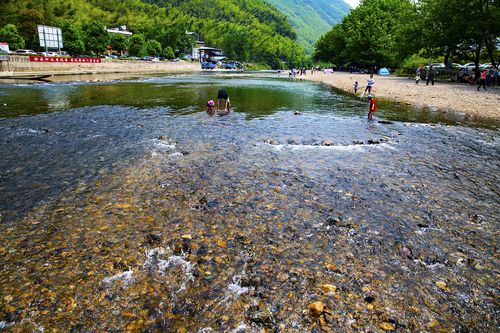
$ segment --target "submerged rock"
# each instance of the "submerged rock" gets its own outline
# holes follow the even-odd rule
[[[308,305],[308,308],[310,312],[313,316],[318,317],[322,315],[327,309],[327,305],[319,300]]]
[[[329,140],[324,140],[322,143],[323,146],[332,146],[334,145],[333,141]]]

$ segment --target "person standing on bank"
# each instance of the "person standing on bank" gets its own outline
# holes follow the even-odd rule
[[[431,84],[434,85],[434,69],[432,65],[431,65],[427,74],[426,85],[430,84],[429,83],[430,80],[431,82]]]
[[[230,112],[230,102],[228,94],[225,90],[222,89],[218,91],[217,100],[218,100],[218,104],[217,111],[220,112],[221,108],[222,100],[226,101],[225,102],[224,107],[224,111],[226,112]]]
[[[374,83],[373,74],[370,74],[370,76],[368,80],[367,81],[367,85],[364,92],[365,94],[368,90],[368,94],[371,94],[372,87]]]
[[[485,69],[481,72],[480,77],[480,83],[477,89],[477,91],[479,91],[482,85],[485,91],[486,89],[486,80],[488,71],[489,70]]]

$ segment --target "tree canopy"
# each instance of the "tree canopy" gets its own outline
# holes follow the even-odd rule
[[[500,34],[499,7],[495,0],[422,0],[418,1],[402,0],[363,0],[359,6],[317,41],[314,56],[318,60],[342,64],[356,64],[368,66],[372,65],[396,67],[411,55],[418,54],[428,57],[444,57],[445,63],[452,57],[458,60],[475,60],[477,64],[481,56],[490,58],[490,62],[495,62],[495,54]]]
[[[24,39],[20,36],[15,25],[11,24],[7,24],[6,26],[1,29],[0,30],[0,40],[3,41],[8,42],[11,49],[13,50],[20,49],[24,48],[25,44],[25,43]]]

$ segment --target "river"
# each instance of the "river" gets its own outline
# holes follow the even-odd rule
[[[496,124],[458,122],[436,111],[412,109],[382,101],[373,122],[366,121],[367,102],[314,83],[263,76],[182,75],[93,82],[65,82],[30,84],[0,84],[0,332],[309,332],[497,332],[500,264],[498,260],[500,140]],[[233,107],[230,114],[208,116],[205,105],[222,88],[228,90]]]

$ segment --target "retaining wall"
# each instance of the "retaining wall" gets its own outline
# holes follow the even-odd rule
[[[166,61],[151,61],[129,60],[101,59],[101,63],[83,63],[43,62],[31,62],[28,55],[9,55],[4,57],[0,62],[0,72],[4,75],[13,75],[17,73],[25,73],[62,74],[108,73],[119,73],[164,72],[169,73],[194,71],[201,69],[199,62],[192,62],[180,61],[176,62]]]

